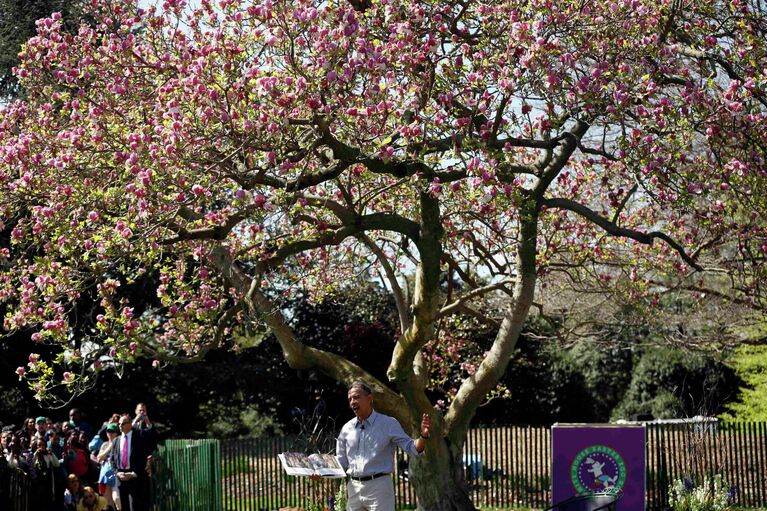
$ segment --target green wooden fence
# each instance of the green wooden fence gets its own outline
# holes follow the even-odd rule
[[[202,509],[229,511],[250,511],[271,510],[283,507],[308,507],[308,503],[323,503],[338,490],[339,480],[315,482],[286,475],[277,457],[278,453],[301,449],[301,439],[285,437],[220,441],[220,465],[213,463],[213,448],[203,464],[195,460],[190,443],[164,444],[167,453],[177,457],[173,459],[160,452],[162,471],[158,470],[160,494],[161,510]],[[720,473],[736,488],[735,505],[746,508],[767,508],[767,423],[724,423],[648,424],[647,429],[647,509],[664,509],[668,501],[667,489],[670,482],[681,477]],[[550,503],[551,428],[510,426],[471,429],[464,448],[465,471],[468,491],[477,507],[544,508]],[[415,495],[408,476],[406,458],[400,454],[397,458],[394,477],[399,509],[415,508]],[[184,492],[193,492],[200,503],[201,496],[193,488],[201,485],[203,480],[213,482],[218,476],[220,484],[214,485],[220,494],[210,491],[206,498],[217,498],[217,506],[195,507],[194,500],[181,501]],[[187,474],[185,483],[166,483],[164,474]],[[179,464],[194,463],[196,470],[175,467]],[[217,474],[203,477],[202,470]],[[171,502],[182,504],[173,508]]]
[[[216,440],[167,440],[159,446],[152,465],[153,474],[152,495],[155,511],[222,511],[221,460],[220,443]]]

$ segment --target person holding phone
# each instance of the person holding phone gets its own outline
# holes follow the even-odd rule
[[[35,491],[32,495],[34,503],[33,508],[42,511],[53,510],[56,499],[57,490],[55,476],[55,472],[59,466],[59,459],[49,450],[45,437],[41,435],[36,437],[34,448],[33,461],[33,465],[36,473],[36,477],[34,481]]]

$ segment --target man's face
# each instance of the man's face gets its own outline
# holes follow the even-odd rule
[[[136,407],[135,412],[136,415],[147,415],[146,411],[146,407],[142,404],[138,404]]]
[[[348,393],[348,397],[349,405],[359,420],[364,420],[371,414],[373,398],[372,394],[366,394],[362,389],[356,388],[352,388]]]
[[[40,433],[45,433],[46,429],[46,422],[42,421],[38,422],[36,422],[36,430]]]
[[[121,418],[120,416],[119,426],[122,433],[127,433],[131,431],[131,421],[130,417],[126,416],[122,416]]]
[[[69,412],[69,414],[70,420],[76,423],[80,421],[81,415],[79,411],[79,410],[74,409]]]

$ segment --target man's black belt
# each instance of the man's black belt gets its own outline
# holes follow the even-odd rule
[[[364,476],[360,477],[354,476],[349,476],[352,480],[365,482],[363,481],[369,481],[377,478],[386,476],[390,476],[390,474],[388,473],[376,473],[376,474],[369,476]]]

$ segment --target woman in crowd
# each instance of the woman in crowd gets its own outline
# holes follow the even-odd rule
[[[99,493],[105,496],[108,503],[117,511],[121,511],[121,504],[119,492],[119,483],[110,461],[110,456],[113,443],[119,436],[119,425],[115,422],[110,422],[105,429],[107,437],[107,441],[102,444],[96,458],[100,468],[98,481],[99,485]]]
[[[7,429],[3,429],[2,433],[0,435],[0,453],[3,457],[7,455],[7,446],[10,439],[13,435],[12,431]]]
[[[12,468],[16,468],[24,471],[27,475],[34,476],[34,471],[32,466],[27,459],[22,449],[21,441],[24,441],[15,435],[12,435],[8,441],[6,452],[6,458],[8,465]]]
[[[48,448],[47,444],[44,438],[36,436],[36,446],[33,457],[33,465],[36,473],[36,477],[33,484],[34,489],[33,498],[36,504],[34,508],[43,511],[54,509],[54,504],[56,501],[57,486],[56,488],[56,472],[59,466],[59,460]]]
[[[80,443],[79,438],[79,432],[74,431],[65,441],[65,464],[68,474],[74,474],[81,480],[87,478],[90,467],[90,459],[84,448]]]
[[[24,423],[21,429],[17,431],[16,435],[21,441],[22,450],[29,447],[32,437],[36,431],[35,424],[35,419],[30,417],[30,418],[25,419]]]

